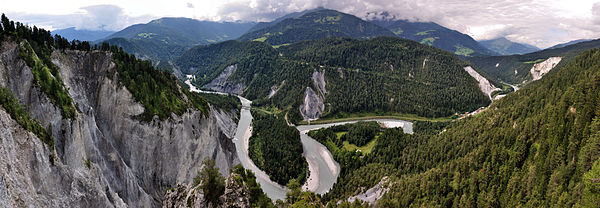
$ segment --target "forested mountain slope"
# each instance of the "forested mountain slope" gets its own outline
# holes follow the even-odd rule
[[[130,26],[107,37],[104,41],[123,47],[126,52],[133,53],[141,57],[155,61],[168,60],[172,60],[180,55],[187,49],[200,44],[209,44],[237,38],[243,34],[255,24],[253,23],[221,22],[201,21],[188,18],[160,18],[152,21],[146,24],[138,24]]]
[[[399,37],[412,40],[448,51],[458,55],[465,56],[496,55],[497,53],[488,49],[480,44],[468,35],[459,32],[455,30],[452,30],[432,22],[412,22],[404,20],[371,20],[371,22],[388,29]]]
[[[584,51],[594,48],[600,47],[600,40],[591,40],[593,41],[582,42],[558,48],[544,50],[532,53],[520,55],[498,56],[466,57],[476,68],[495,78],[508,83],[514,84],[518,84],[539,78],[541,68],[543,73],[541,73],[542,76],[563,66],[573,58]],[[555,57],[554,60],[549,58]]]
[[[251,40],[265,42],[271,45],[291,44],[306,40],[311,40],[330,37],[348,37],[364,39],[381,36],[394,36],[394,34],[386,29],[352,15],[339,12],[334,10],[322,9],[317,10],[305,13],[298,17],[281,20],[273,25],[249,32],[240,37],[239,40],[246,41]]]
[[[477,82],[462,68],[468,64],[444,51],[401,38],[384,37],[367,40],[360,40],[345,38],[333,38],[302,42],[297,44],[275,48],[261,42],[227,42],[206,46],[200,46],[187,51],[176,63],[189,72],[196,72],[196,84],[219,90],[239,93],[255,101],[254,105],[275,107],[289,113],[289,118],[296,121],[326,117],[343,116],[347,113],[360,113],[371,112],[415,114],[428,117],[438,117],[449,116],[457,112],[471,111],[490,102],[477,86]]]
[[[600,50],[596,49],[583,53],[556,72],[494,103],[484,113],[453,122],[440,133],[407,135],[395,129],[386,130],[379,136],[372,152],[356,162],[354,168],[347,170],[348,174],[342,175],[334,188],[324,199],[335,201],[359,194],[378,183],[386,175],[391,188],[377,203],[378,207],[570,207],[598,207],[600,199],[600,116]]]

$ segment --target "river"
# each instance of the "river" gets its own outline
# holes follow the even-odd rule
[[[303,190],[308,190],[320,194],[325,194],[331,189],[336,181],[340,171],[340,167],[326,147],[307,135],[309,131],[332,126],[358,122],[361,120],[350,121],[326,124],[295,126],[300,131],[303,148],[303,155],[307,161],[310,175],[305,184],[302,186]],[[252,116],[250,111],[252,102],[243,97],[238,96],[242,105],[239,122],[233,142],[234,142],[239,160],[243,167],[252,171],[256,175],[256,179],[265,194],[274,201],[278,199],[284,200],[287,192],[286,188],[270,180],[267,174],[256,166],[249,157],[248,153],[249,139],[252,134],[251,121],[252,123]],[[388,128],[402,127],[404,132],[412,134],[412,123],[407,121],[391,119],[373,119],[364,121],[376,121],[381,123]],[[188,79],[184,82],[190,86],[190,90],[194,92],[223,94],[227,93],[205,91],[199,90],[191,84],[191,75],[187,75]]]

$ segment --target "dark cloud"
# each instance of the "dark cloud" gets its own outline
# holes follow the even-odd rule
[[[146,22],[154,18],[154,17],[147,15],[146,16],[134,17],[129,16],[124,13],[122,8],[114,5],[95,5],[81,8],[84,11],[81,13],[62,15],[35,14],[21,13],[8,13],[11,19],[14,19],[23,22],[27,24],[36,25],[44,27],[51,27],[51,29],[60,29],[70,27],[76,27],[77,29],[96,30],[104,30],[115,31],[120,30],[130,25],[142,22]]]

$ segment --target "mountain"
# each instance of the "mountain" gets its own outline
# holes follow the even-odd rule
[[[583,42],[591,41],[593,39],[576,39],[578,40],[574,40],[564,43],[558,44],[554,46],[547,48],[548,49],[554,49],[563,47],[578,43]]]
[[[248,32],[252,32],[266,28],[274,25],[286,19],[295,18],[297,18],[305,14],[321,10],[322,10],[326,9],[322,7],[318,7],[318,8],[306,10],[303,11],[290,13],[280,17],[272,21],[268,22],[259,22],[250,29],[249,28]]]
[[[383,18],[369,21],[390,30],[399,37],[412,40],[448,51],[458,55],[465,56],[497,55],[497,53],[488,49],[480,44],[468,35],[447,28],[432,22],[412,22],[404,20],[395,20],[392,18]]]
[[[171,60],[181,55],[187,49],[200,44],[209,44],[237,38],[243,34],[255,24],[253,23],[223,22],[200,21],[188,18],[161,18],[150,22],[146,24],[138,24],[130,26],[107,37],[104,41],[123,47],[125,51],[155,61]]]
[[[231,41],[205,46],[198,46],[186,52],[176,63],[184,72],[195,73],[195,83],[199,86],[242,95],[253,101],[253,105],[275,108],[287,113],[290,121],[311,120],[320,118],[347,117],[351,114],[382,112],[394,114],[411,114],[426,117],[443,117],[450,116],[457,112],[471,111],[488,104],[490,100],[478,86],[478,81],[469,75],[466,68],[467,63],[444,51],[408,40],[391,37],[380,37],[367,40],[361,40],[346,38],[330,38],[302,42],[276,48],[264,43],[256,41],[241,42]]]
[[[61,29],[52,31],[53,34],[57,34],[69,40],[91,41],[94,41],[99,40],[105,38],[114,33],[116,32],[114,31],[110,31],[100,30],[96,31],[92,30],[79,30],[74,27],[70,27],[70,28]]]
[[[594,40],[592,41],[582,42],[558,48],[541,50],[533,53],[519,55],[497,56],[467,57],[467,59],[478,69],[484,72],[494,78],[509,83],[516,84],[520,84],[539,79],[542,76],[563,66],[573,58],[584,51],[594,48],[600,47],[600,40]]]
[[[386,29],[365,21],[355,16],[328,9],[317,9],[317,10],[304,13],[300,13],[295,15],[302,15],[295,18],[290,18],[284,19],[270,26],[247,33],[238,39],[245,42],[250,40],[264,42],[274,46],[294,43],[306,40],[311,40],[330,37],[348,37],[364,39],[381,36],[394,36],[394,34]]]
[[[509,40],[503,37],[499,38],[489,40],[485,40],[479,41],[480,44],[493,51],[499,54],[504,55],[522,54],[531,53],[537,51],[541,50],[540,49],[534,46],[527,44],[516,43]]]
[[[600,174],[600,87],[600,50],[594,49],[582,53],[568,63],[560,70],[497,101],[480,114],[455,121],[431,133],[424,131],[406,134],[397,129],[385,129],[374,138],[376,143],[369,154],[346,152],[333,142],[327,143],[338,161],[349,161],[342,170],[338,180],[330,192],[322,197],[323,202],[336,202],[357,199],[366,199],[377,207],[592,207],[598,207],[600,198],[599,182]],[[349,135],[354,129],[345,130],[336,127],[308,133],[320,137],[319,141],[340,141],[339,135]],[[414,123],[417,130],[420,123]],[[434,121],[429,127],[437,125]]]
[[[0,193],[0,207],[159,207],[167,190],[182,184],[192,184],[202,167],[201,161],[210,157],[221,174],[228,175],[230,169],[240,163],[232,140],[235,133],[239,109],[239,99],[235,97],[193,93],[189,91],[167,72],[155,70],[149,62],[137,59],[113,46],[103,44],[99,50],[92,50],[87,44],[77,45],[55,41],[50,32],[40,29],[35,31],[17,22],[15,28],[3,26],[6,31],[0,30],[0,113]]]

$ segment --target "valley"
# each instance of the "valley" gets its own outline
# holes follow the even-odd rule
[[[355,9],[336,9],[292,1],[286,8],[263,1],[206,4],[195,2],[159,6],[166,12],[137,16],[114,5],[83,6],[78,14],[41,16],[23,20],[27,12],[10,12],[0,18],[0,207],[213,207],[315,208],[410,207],[600,207],[600,40],[594,37],[597,21],[582,16],[577,27],[559,20],[572,17],[545,12],[553,24],[527,22],[540,17],[532,16],[516,21],[505,19],[521,12],[482,3],[452,3],[479,12],[476,16],[436,1],[441,7],[424,8],[419,4],[406,4],[402,11],[395,2],[381,7],[381,2],[367,0],[365,4],[353,7],[364,2],[341,2]],[[186,6],[178,15],[166,15],[172,8]],[[119,21],[119,25],[103,25],[103,21]],[[61,19],[41,23],[37,18]],[[600,6],[584,3],[594,11]],[[527,0],[520,3],[531,6]]]

